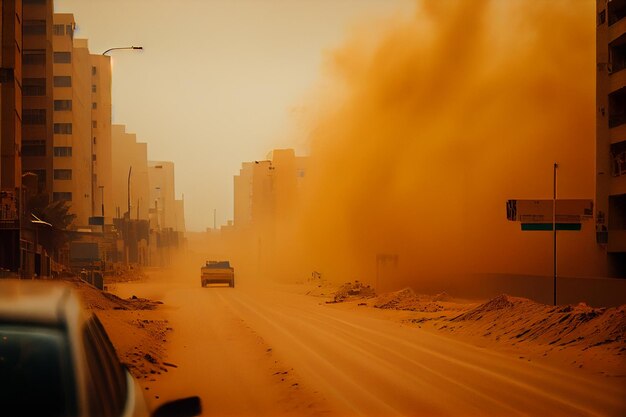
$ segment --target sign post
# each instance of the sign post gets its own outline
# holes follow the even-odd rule
[[[557,199],[557,175],[558,165],[555,161],[553,168],[553,195],[551,200],[507,200],[507,220],[520,222],[522,231],[553,231],[553,302],[556,306],[557,299],[557,231],[580,231],[582,226],[581,222],[591,219],[593,215],[593,201],[589,199]]]
[[[554,297],[553,301],[553,305],[556,306],[557,302],[556,296],[557,292],[557,239],[556,216],[556,209],[557,187],[557,174],[558,164],[555,162],[553,166],[553,194],[552,217],[553,239],[553,282],[554,280],[553,289],[554,287],[553,293]]]

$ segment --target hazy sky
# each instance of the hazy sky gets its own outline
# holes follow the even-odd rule
[[[76,37],[88,39],[91,53],[100,53],[111,47],[141,45],[145,51],[116,51],[111,53],[113,60],[113,123],[126,125],[128,132],[136,133],[139,141],[148,142],[148,159],[175,161],[177,197],[185,196],[187,230],[203,230],[213,224],[213,208],[217,209],[218,224],[232,218],[233,175],[238,173],[241,162],[262,159],[273,148],[295,147],[300,155],[307,152],[296,111],[320,82],[324,61],[330,51],[341,44],[353,28],[382,17],[414,13],[414,0],[55,0],[55,13],[74,13],[78,28]]]

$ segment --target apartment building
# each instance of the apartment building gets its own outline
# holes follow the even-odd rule
[[[297,157],[293,149],[276,149],[268,153],[265,160],[242,163],[239,175],[234,176],[234,225],[239,229],[274,222],[276,218],[284,219],[290,216],[297,206],[300,196],[300,190],[304,181],[308,157]]]
[[[93,175],[93,154],[92,129],[97,124],[91,120],[92,86],[92,65],[87,40],[83,39],[74,39],[75,20],[72,14],[54,14],[53,43],[53,134],[54,148],[53,171],[53,201],[67,201],[70,205],[70,212],[76,215],[74,226],[76,228],[88,225],[89,219],[93,214],[94,199],[92,187]]]
[[[22,180],[22,172],[20,152],[22,136],[22,0],[4,0],[2,2],[0,30],[2,49],[0,56],[0,176],[0,240],[2,244],[0,248],[0,268],[14,272],[18,272],[23,266],[20,262],[25,258],[21,256],[20,199]]]
[[[149,161],[148,166],[150,189],[150,206],[156,210],[158,221],[158,228],[162,230],[167,229],[177,230],[177,213],[175,193],[174,163],[169,161]]]
[[[94,190],[94,216],[105,216],[105,224],[111,224],[115,213],[113,194],[111,126],[112,114],[111,89],[112,85],[111,62],[109,56],[91,54],[91,106],[93,163],[92,172],[94,172],[92,189]]]
[[[256,273],[267,274],[271,270],[276,273],[280,263],[275,249],[279,242],[286,243],[289,238],[289,225],[297,209],[305,176],[308,158],[296,156],[293,149],[276,149],[267,154],[266,160],[247,162],[243,162],[239,175],[234,177],[234,227],[232,233],[240,252],[251,254],[249,260],[254,266]]]
[[[134,220],[148,220],[148,212],[151,201],[149,187],[147,151],[147,144],[137,141],[136,134],[126,132],[125,125],[111,125],[111,132],[112,154],[116,156],[112,160],[112,188],[114,213],[116,218],[128,218]]]
[[[626,277],[626,0],[596,0],[597,15],[596,52],[597,73],[596,84],[596,204],[596,213],[597,243],[606,250],[609,274]]]
[[[53,17],[53,0],[23,0],[23,65],[22,88],[23,97],[22,144],[21,151],[23,172],[35,174],[37,181],[36,190],[32,191],[39,195],[45,195],[50,202],[52,195],[53,167],[53,99],[52,81],[53,77],[53,49],[52,45]]]
[[[151,218],[150,227],[151,231],[150,258],[151,265],[162,266],[169,265],[173,254],[185,245],[184,231],[185,233],[184,203],[183,199],[176,199],[175,184],[175,167],[172,161],[149,161],[148,168],[150,190],[150,208]]]

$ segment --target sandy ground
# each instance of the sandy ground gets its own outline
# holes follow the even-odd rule
[[[410,288],[376,297],[365,291],[358,291],[361,285],[352,283],[339,288],[331,301],[342,301],[345,308],[366,307],[392,311],[386,314],[389,319],[405,324],[454,336],[477,345],[504,352],[521,355],[520,359],[540,361],[549,364],[559,363],[622,379],[626,378],[626,306],[611,308],[593,308],[584,304],[559,306],[555,307],[534,302],[524,298],[503,295],[481,302],[455,299],[446,294],[428,295],[416,294]],[[315,290],[318,286],[308,285],[308,293],[313,294],[329,290]]]
[[[109,293],[100,291],[78,280],[70,281],[82,297],[85,307],[93,311],[98,317],[104,326],[121,360],[128,368],[135,378],[142,380],[154,380],[154,377],[168,371],[168,367],[163,364],[165,349],[166,337],[172,329],[167,321],[160,312],[155,310],[162,305],[161,301],[144,299],[130,296],[126,300]]]
[[[98,312],[123,359],[140,379],[151,405],[188,395],[201,395],[205,415],[293,415],[380,416],[403,415],[438,416],[502,416],[519,415],[542,416],[620,416],[626,415],[626,380],[614,365],[592,367],[593,356],[579,358],[584,365],[581,369],[565,352],[581,352],[592,340],[577,347],[543,344],[522,336],[507,343],[506,329],[518,333],[508,319],[501,328],[491,329],[493,338],[479,327],[499,321],[486,316],[484,321],[474,314],[477,308],[489,308],[482,303],[453,300],[444,294],[419,301],[419,306],[401,303],[397,293],[377,298],[348,295],[335,304],[335,292],[309,285],[284,286],[272,288],[252,286],[239,282],[237,288],[201,288],[194,278],[173,283],[173,278],[163,275],[144,282],[117,283],[109,289],[123,299],[133,296],[163,301],[156,309],[103,309]],[[609,341],[586,350],[600,352],[600,362],[614,356],[618,367],[623,362]],[[503,316],[503,311],[492,307],[490,314]],[[554,335],[547,332],[544,339],[549,343]],[[376,308],[381,306],[391,303],[393,308]]]

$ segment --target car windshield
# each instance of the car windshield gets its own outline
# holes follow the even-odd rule
[[[73,377],[68,345],[63,333],[58,329],[38,327],[14,326],[0,324],[0,403],[2,407],[0,414],[15,416],[70,416],[76,414]]]

